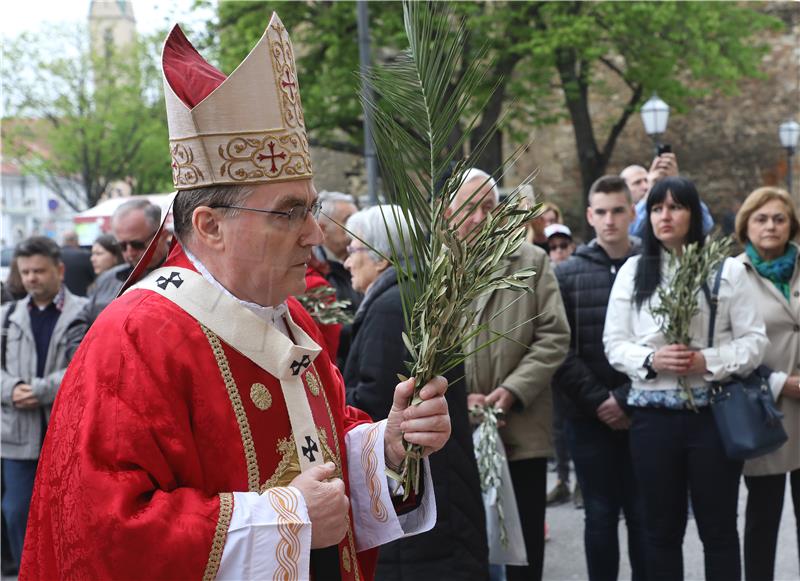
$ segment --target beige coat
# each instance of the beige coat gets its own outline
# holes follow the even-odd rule
[[[493,338],[489,330],[508,335],[466,359],[465,376],[469,393],[488,394],[499,386],[505,387],[515,394],[518,401],[509,413],[507,426],[500,431],[510,461],[552,456],[552,405],[551,378],[566,356],[569,344],[570,332],[558,286],[547,256],[543,250],[525,242],[514,256],[510,257],[503,273],[507,275],[524,268],[533,267],[537,274],[528,281],[534,293],[522,293],[509,290],[497,290],[479,299],[476,306],[476,324],[488,325],[488,329],[483,331],[467,345],[467,353]]]
[[[770,344],[767,349],[763,364],[777,371],[781,371],[793,375],[800,375],[800,254],[791,281],[790,295],[788,303],[772,282],[758,274],[744,253],[736,258],[744,263],[756,293],[751,302],[763,315]],[[783,423],[789,439],[781,448],[772,453],[746,462],[744,468],[744,474],[750,476],[760,476],[786,473],[800,468],[800,400],[780,396],[777,400],[778,407],[784,415]]]

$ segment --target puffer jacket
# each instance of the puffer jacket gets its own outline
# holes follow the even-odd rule
[[[610,365],[604,353],[603,332],[609,297],[619,268],[624,260],[613,261],[595,239],[587,244],[580,246],[568,260],[556,266],[555,270],[571,331],[570,349],[564,362],[554,377],[553,385],[556,395],[563,404],[566,415],[573,418],[596,418],[596,410],[612,392],[619,404],[625,409],[631,379]],[[632,238],[631,250],[626,258],[639,254],[641,246],[639,238]]]
[[[8,323],[5,360],[6,366],[2,376],[2,457],[7,459],[28,460],[38,459],[42,440],[42,413],[48,423],[52,406],[68,364],[66,330],[87,302],[86,298],[75,296],[64,287],[64,301],[61,313],[51,336],[43,377],[36,377],[37,364],[36,345],[31,327],[29,309],[30,297],[19,300],[8,318]],[[12,402],[12,391],[19,382],[30,384],[34,394],[42,405],[38,408],[28,409],[17,409]],[[11,304],[4,304],[0,320],[4,321]]]
[[[449,408],[452,432],[449,441],[440,451],[429,457],[436,498],[437,520],[435,527],[427,532],[381,546],[376,577],[379,581],[438,579],[476,581],[488,578],[488,553],[483,505],[467,410],[465,384],[459,380],[464,374],[460,367],[446,374],[450,382],[446,396]],[[398,373],[409,374],[404,363],[409,357],[401,338],[404,327],[401,297],[395,270],[391,268],[382,273],[367,293],[356,315],[353,325],[353,340],[344,371],[348,404],[366,411],[376,421],[386,418],[391,407]]]

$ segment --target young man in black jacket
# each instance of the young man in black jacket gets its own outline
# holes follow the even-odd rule
[[[609,296],[618,270],[627,259],[639,252],[639,240],[628,236],[628,228],[635,215],[629,190],[624,179],[616,176],[605,176],[598,179],[590,189],[586,219],[596,232],[596,238],[578,248],[571,258],[558,265],[555,269],[571,330],[571,345],[566,359],[553,380],[554,387],[565,399],[567,441],[575,466],[577,478],[583,494],[586,514],[584,538],[589,578],[593,580],[617,579],[619,565],[618,523],[620,511],[624,511],[628,532],[628,549],[634,581],[644,579],[645,564],[642,513],[633,473],[628,445],[629,416],[626,412],[626,398],[630,385],[627,377],[612,368],[605,357],[602,336]]]

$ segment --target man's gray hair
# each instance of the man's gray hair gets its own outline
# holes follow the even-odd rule
[[[318,196],[318,200],[321,204],[321,211],[323,216],[332,216],[335,211],[336,203],[346,203],[355,205],[355,198],[351,195],[336,191],[321,191]]]
[[[178,191],[173,204],[173,217],[174,231],[179,240],[183,242],[191,236],[192,230],[192,217],[194,209],[201,206],[213,207],[218,206],[239,205],[253,192],[252,187],[246,185],[227,184],[215,186]],[[234,214],[240,210],[223,209],[222,211]]]
[[[372,260],[377,261],[384,257],[396,257],[405,260],[413,256],[413,248],[411,242],[410,224],[399,206],[387,204],[370,207],[355,213],[347,220],[347,229],[352,232],[375,251],[370,250],[368,254]]]
[[[480,169],[473,167],[468,169],[463,173],[459,188],[464,185],[474,180],[480,179],[483,184],[489,186],[496,202],[499,202],[499,192],[496,180],[491,175]]]
[[[139,210],[143,211],[146,221],[151,227],[153,231],[159,228],[161,224],[161,207],[152,203],[147,198],[134,198],[124,203],[117,207],[112,216],[112,222],[127,215],[132,212]]]

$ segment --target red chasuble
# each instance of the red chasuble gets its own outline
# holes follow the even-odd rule
[[[136,289],[116,300],[101,314],[82,343],[60,387],[40,459],[19,579],[210,579],[216,576],[232,511],[233,491],[260,491],[289,484],[300,468],[280,382],[224,342],[169,300],[152,291]],[[340,374],[324,350],[301,375],[325,459],[334,461],[348,484],[345,434],[353,427],[370,421],[366,414],[345,405],[344,387]],[[353,526],[338,547],[341,579],[371,579],[376,551],[357,553]],[[287,303],[293,321],[318,343],[323,342],[313,321],[293,298]],[[176,246],[165,265],[194,269],[180,247]]]

